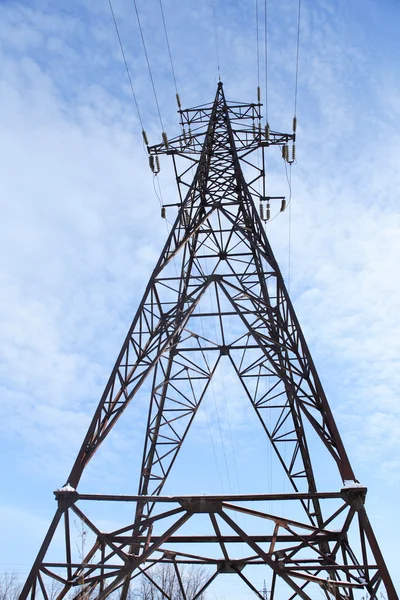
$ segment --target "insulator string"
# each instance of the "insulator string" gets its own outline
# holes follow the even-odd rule
[[[164,131],[164,128],[159,105],[155,86],[151,68],[146,46],[143,32],[140,19],[138,10],[136,0],[133,0],[133,2],[136,14],[139,29],[141,37],[145,56],[148,68],[150,78],[153,90],[156,105],[161,126],[162,131]]]
[[[162,0],[159,0],[159,2],[162,18],[164,29],[169,56],[171,68],[175,89],[176,94],[178,94],[178,91],[176,78],[173,63],[168,34],[167,29],[164,12],[162,2]]]
[[[125,66],[126,71],[130,86],[132,95],[138,116],[139,121],[143,132],[144,128],[139,108],[136,95],[134,89],[132,80],[128,66],[125,53],[116,19],[111,0],[108,0],[111,13],[120,47],[121,52]]]

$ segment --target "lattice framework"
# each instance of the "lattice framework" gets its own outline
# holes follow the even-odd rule
[[[179,188],[178,214],[136,314],[65,487],[55,493],[59,506],[20,598],[49,598],[47,578],[60,583],[59,600],[69,594],[82,599],[90,595],[101,600],[119,589],[123,599],[138,576],[145,576],[157,586],[151,573],[153,564],[173,564],[183,599],[187,600],[179,569],[186,564],[203,564],[213,569],[203,588],[191,600],[198,598],[220,573],[236,573],[259,598],[264,598],[246,573],[257,565],[267,566],[271,575],[271,600],[285,597],[309,600],[316,586],[329,598],[373,598],[384,588],[390,600],[398,598],[364,508],[366,488],[357,483],[278,266],[253,200],[269,198],[265,190],[264,153],[269,146],[288,147],[296,136],[262,129],[260,104],[227,103],[221,83],[212,104],[181,111],[182,135],[149,149],[150,156],[171,154]],[[160,494],[221,359],[229,361],[269,441],[292,489],[286,494],[166,497]],[[137,496],[89,495],[76,491],[85,468],[148,377],[152,378],[147,426]],[[87,502],[130,502],[134,519],[116,531],[102,532],[84,510]],[[315,456],[308,443],[307,428],[311,428],[344,484],[339,490],[319,492],[314,468]],[[91,545],[85,556],[74,558],[70,518],[78,519],[90,533]],[[59,527],[64,530],[65,558],[49,560],[53,536]],[[265,504],[286,501],[290,517],[268,512]],[[245,513],[254,526],[247,532],[233,516]],[[252,164],[251,153],[261,147],[262,167]],[[238,542],[246,544],[248,555],[240,555]],[[241,166],[253,174],[247,184]],[[197,529],[206,520],[209,531]],[[199,533],[185,533],[188,524]],[[194,166],[195,176],[188,180]]]

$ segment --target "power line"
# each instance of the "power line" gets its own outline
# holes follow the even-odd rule
[[[138,10],[136,0],[133,0],[135,10],[140,33],[142,41],[145,56],[148,68],[150,78],[154,95],[156,105],[161,126],[163,132],[164,132],[164,128],[159,105],[155,86],[151,68],[146,46],[140,19]]]
[[[289,175],[287,171],[287,166],[285,163],[285,168],[289,189],[289,200],[288,207],[289,211],[288,226],[288,283],[287,288],[290,293],[291,277],[291,249],[292,239],[291,241],[292,233],[292,208],[291,204],[292,196],[292,179],[291,164],[289,167]],[[301,3],[301,0],[298,0],[297,32],[296,49],[295,85],[294,96],[294,107],[293,130],[295,134],[297,118],[297,106],[298,84],[299,58],[300,36]],[[283,492],[286,488],[287,480],[284,476],[283,483]],[[284,460],[286,463],[286,453],[287,449],[285,444],[284,449]],[[287,420],[285,423],[285,435],[287,431]],[[283,509],[283,516],[285,513]],[[283,507],[284,510],[285,505]]]
[[[222,493],[223,493],[224,489],[220,470],[218,461],[213,437],[206,405],[206,403],[204,403],[204,411],[208,428],[209,434],[210,439],[217,471],[218,476]]]
[[[162,18],[164,29],[166,40],[168,51],[170,62],[173,79],[175,87],[176,94],[178,94],[177,83],[173,63],[169,40],[166,23],[162,4],[162,0],[159,0],[159,2]]]
[[[292,171],[291,169],[292,165],[289,165],[289,172],[285,162],[285,172],[289,190],[289,196],[287,205],[285,210],[289,210],[288,227],[288,283],[287,288],[290,293],[291,273],[291,240],[292,218],[291,206],[292,198]]]
[[[300,34],[301,14],[301,0],[298,0],[297,34],[296,53],[295,85],[294,100],[294,108],[293,129],[294,133],[296,128],[297,114],[298,81],[299,63]],[[291,166],[290,164],[288,181],[290,194],[289,211],[288,236],[288,289],[290,292],[291,266],[291,249],[292,207],[291,208],[292,189]]]
[[[218,79],[221,80],[220,73],[220,65],[219,56],[218,39],[216,23],[215,12],[214,0],[211,0],[213,17],[213,24],[214,32],[215,44],[217,63]]]
[[[240,485],[237,465],[237,460],[236,456],[235,445],[233,441],[233,437],[231,425],[231,421],[229,408],[226,391],[226,387],[225,383],[223,365],[221,361],[221,367],[220,367],[224,397],[226,409],[228,425],[229,430],[230,440],[232,451],[234,468],[235,472],[238,493],[241,493],[241,487]]]
[[[266,123],[268,123],[268,26],[267,28],[268,23],[268,19],[267,0],[264,0],[264,44],[265,66],[265,115]]]
[[[228,484],[231,495],[233,493],[230,475],[227,458],[224,440],[219,413],[216,397],[213,378],[211,380],[210,384],[211,388],[214,402],[216,417],[220,438],[223,455],[227,477]],[[212,310],[214,312],[214,307],[213,298],[210,286],[208,288],[208,293]],[[216,337],[217,340],[217,329],[214,316],[212,320]],[[205,249],[204,244],[202,247],[204,260],[205,258]],[[204,265],[204,270],[207,275],[206,261]]]
[[[256,40],[257,62],[257,80],[258,90],[260,87],[260,62],[259,41],[259,15],[258,4],[258,0],[256,0]]]
[[[207,424],[212,447],[218,475],[220,483],[222,494],[224,491],[224,487],[222,479],[221,472],[218,461],[215,446],[206,405],[208,404],[203,401],[203,405],[206,417]],[[230,483],[226,457],[224,448],[219,419],[219,414],[216,408],[217,419],[221,437],[223,451],[224,451],[225,464],[227,472],[228,481],[230,485]],[[205,338],[205,335],[203,319],[199,310],[199,307],[197,307],[200,317],[200,324],[203,338]],[[213,394],[214,402],[216,406],[215,391],[214,393],[213,382],[211,378],[211,387]],[[204,258],[205,256],[205,249],[203,245],[201,246]],[[206,266],[204,263],[204,270],[206,273]],[[230,487],[231,493],[232,493],[231,485]],[[209,290],[208,290],[210,295],[210,288]],[[211,295],[210,298],[211,301]]]
[[[300,36],[301,9],[301,0],[298,0],[298,12],[297,35],[297,40],[296,59],[295,82],[294,105],[294,116],[296,116],[297,108],[298,83],[299,58]]]
[[[292,221],[292,206],[290,201],[289,205],[289,209],[288,230],[288,290],[290,293],[291,277],[291,243]],[[292,185],[291,180],[291,164],[289,170],[290,176],[289,174],[290,185],[289,183],[290,191],[290,200],[291,198],[291,189]]]
[[[136,96],[134,89],[132,80],[128,66],[119,30],[116,19],[111,0],[108,0],[111,13],[115,28],[119,43],[123,59],[131,90],[133,99],[135,104],[140,124],[143,132],[144,128],[139,108]]]

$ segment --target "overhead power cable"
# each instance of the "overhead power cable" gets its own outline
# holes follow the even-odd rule
[[[292,208],[291,204],[292,198],[292,173],[291,169],[292,165],[289,165],[289,173],[285,163],[285,170],[289,191],[289,197],[286,209],[290,210],[289,211],[288,226],[288,267],[287,288],[290,293],[291,277],[291,245],[292,223]]]
[[[164,12],[162,2],[162,0],[159,0],[160,10],[161,12],[164,29],[166,40],[168,51],[170,62],[173,79],[175,87],[176,94],[178,95],[178,91],[176,78],[173,63],[168,34],[167,29]]]
[[[138,104],[136,95],[134,89],[132,80],[128,66],[120,34],[112,4],[111,0],[108,0],[111,13],[114,24],[122,55],[132,94],[132,95],[137,112],[142,131],[144,130],[143,123],[140,112]]]
[[[218,476],[220,484],[220,488],[222,493],[224,492],[224,488],[220,469],[217,457],[214,441],[210,424],[210,422],[206,406],[206,403],[203,403],[205,416],[206,416],[206,420],[207,424],[212,448]],[[204,335],[204,331],[203,329],[203,333]]]
[[[147,156],[147,151],[145,147],[148,144],[146,135],[136,95],[134,89],[133,84],[124,49],[115,14],[111,0],[108,0],[111,13],[115,29],[119,43],[121,52],[125,66],[126,71],[129,82],[132,95],[138,116],[139,121],[141,126],[144,143],[144,150]],[[161,208],[163,204],[161,188],[160,182],[158,177],[157,179],[159,190],[158,194],[155,185],[155,175],[153,178],[153,185],[154,191],[160,203]],[[166,223],[167,233],[169,234],[168,224]]]
[[[301,10],[301,0],[298,0],[298,5],[297,34],[296,61],[295,78],[295,82],[294,105],[294,116],[296,116],[297,110],[297,106],[298,84],[299,58],[300,36]]]
[[[260,95],[260,62],[259,41],[259,15],[258,0],[256,0],[256,41],[257,63],[257,77],[258,95]]]
[[[220,73],[220,65],[219,54],[218,39],[216,21],[215,8],[214,4],[214,0],[211,0],[213,17],[213,23],[214,33],[215,45],[217,64],[218,79],[221,80]]]
[[[136,0],[133,0],[136,15],[141,38],[145,56],[147,64],[155,101],[162,130],[164,133],[164,128],[160,109],[156,91],[150,63],[145,42],[144,36],[142,28],[138,10]]]
[[[295,134],[297,119],[297,107],[298,85],[299,60],[300,38],[301,10],[301,0],[298,0],[297,30],[296,51],[295,85],[294,98],[294,108],[293,131]],[[292,209],[291,205],[292,189],[291,165],[290,163],[288,181],[290,193],[289,210],[288,237],[288,289],[290,292],[291,274],[291,233]]]
[[[265,118],[267,124],[269,122],[268,117],[268,19],[267,0],[264,0],[264,45],[265,67]]]

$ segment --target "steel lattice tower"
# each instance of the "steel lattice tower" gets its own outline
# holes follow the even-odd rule
[[[365,510],[366,488],[357,482],[253,199],[269,202],[272,198],[265,193],[264,160],[260,168],[251,163],[250,154],[260,147],[263,155],[269,146],[281,146],[286,160],[295,136],[261,129],[261,104],[227,103],[221,82],[213,103],[180,111],[183,135],[148,149],[153,170],[158,170],[158,154],[171,154],[178,183],[178,215],[152,275],[68,479],[68,484],[55,492],[58,508],[20,597],[49,599],[48,582],[55,579],[60,587],[57,598],[105,598],[117,590],[126,599],[130,582],[143,573],[151,580],[150,564],[171,563],[181,585],[180,570],[182,563],[205,564],[213,570],[195,600],[220,573],[237,574],[261,600],[263,596],[248,576],[258,564],[268,569],[269,598],[310,599],[322,590],[327,598],[353,599],[372,598],[385,591],[389,600],[398,598]],[[291,492],[256,495],[202,496],[162,496],[163,487],[220,360],[229,361],[237,375],[241,394],[249,401],[290,484]],[[134,496],[84,494],[76,490],[88,463],[149,375],[152,382],[138,494]],[[88,515],[85,506],[94,503],[132,504],[132,520],[116,531],[103,532]],[[320,456],[334,467],[342,483],[335,489],[323,492],[318,487],[314,464]],[[84,524],[93,541],[78,562],[74,556],[71,528],[73,518]],[[62,535],[64,550],[55,560],[53,545],[55,537]],[[252,525],[247,530],[234,519],[237,513],[245,514]],[[246,183],[241,165],[252,169],[251,182]],[[270,508],[285,503],[284,516]],[[319,447],[308,443],[310,430]],[[194,180],[186,181],[194,165]],[[210,292],[216,302],[206,300]],[[181,265],[177,273],[173,263]]]

